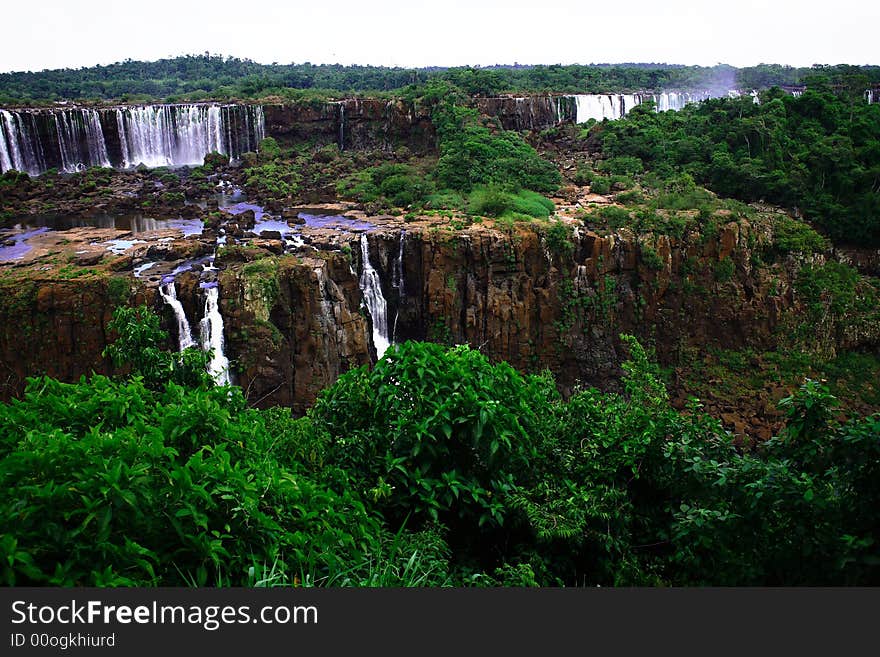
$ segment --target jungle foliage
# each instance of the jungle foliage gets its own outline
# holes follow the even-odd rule
[[[861,83],[847,91],[832,88],[826,79],[817,81],[797,98],[774,88],[762,95],[760,105],[749,99],[714,99],[673,112],[655,113],[648,102],[633,109],[623,121],[607,122],[592,128],[606,155],[613,158],[627,157],[640,162],[656,177],[667,178],[684,173],[720,195],[751,202],[761,200],[796,209],[837,242],[880,245],[880,105],[865,103]]]
[[[780,404],[788,423],[781,435],[749,451],[735,446],[731,436],[693,400],[687,412],[674,411],[650,356],[634,338],[621,336],[629,352],[620,394],[580,388],[567,402],[560,398],[551,375],[524,375],[469,348],[410,343],[392,346],[376,367],[351,370],[323,392],[308,416],[294,420],[286,409],[248,409],[239,388],[213,387],[208,379],[146,384],[153,356],[115,380],[99,375],[69,385],[44,377],[30,380],[24,398],[0,406],[0,574],[7,585],[494,585],[877,584],[880,493],[880,415],[841,422],[828,389],[811,380]],[[150,346],[158,337],[151,322],[142,330],[126,325],[144,316],[116,315],[124,352],[142,338]]]
[[[416,69],[332,64],[265,64],[205,52],[149,62],[128,60],[104,66],[0,74],[0,103],[21,103],[61,100],[112,99],[135,102],[163,99],[168,101],[276,97],[292,99],[328,97],[332,92],[349,94],[364,93],[373,95],[392,92],[404,96],[421,96],[431,83],[439,80],[451,83],[470,95],[493,95],[504,92],[531,92],[598,93],[677,89],[714,89],[723,93],[730,88],[761,89],[776,85],[801,85],[812,75],[821,74],[838,80],[859,75],[868,85],[880,83],[880,66],[821,66],[797,68],[766,64],[740,69],[721,64],[709,67],[646,63],[571,65],[518,65],[483,67],[436,67]]]

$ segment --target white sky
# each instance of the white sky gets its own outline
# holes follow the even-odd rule
[[[232,0],[148,0],[138,3],[109,0],[40,0],[28,2],[3,1],[3,35],[0,41],[0,72],[78,67],[113,63],[124,59],[147,60],[206,52],[247,58],[264,63],[340,63],[414,67],[467,65],[638,62],[748,66],[764,62],[807,66],[818,63],[880,64],[877,30],[880,23],[880,2],[868,0],[837,0],[831,3],[814,0],[602,0],[532,0],[432,0],[322,0],[298,1]]]

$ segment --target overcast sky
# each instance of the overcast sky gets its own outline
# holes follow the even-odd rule
[[[307,3],[257,0],[215,0],[206,4],[185,0],[149,0],[137,3],[106,0],[40,0],[36,2],[4,2],[0,72],[110,64],[124,59],[153,60],[184,54],[213,53],[252,59],[264,63],[340,63],[414,67],[466,65],[637,62],[748,66],[764,62],[807,66],[817,63],[880,64],[877,30],[880,25],[880,1],[842,0],[821,3],[815,0],[705,0],[607,0],[603,2],[560,0],[436,0],[429,2],[390,0],[311,0]]]

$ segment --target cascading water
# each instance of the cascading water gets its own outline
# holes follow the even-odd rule
[[[219,309],[219,289],[215,282],[206,286],[205,311],[204,317],[200,322],[200,334],[202,347],[205,351],[212,350],[211,360],[207,369],[217,385],[230,385],[228,358],[224,355],[223,319]]]
[[[191,329],[181,302],[177,298],[175,284],[173,280],[166,283],[162,283],[159,288],[160,294],[164,300],[173,310],[177,321],[179,349],[181,351],[196,345],[192,337]]]
[[[615,120],[624,116],[636,106],[647,100],[653,100],[655,104],[655,111],[659,112],[671,110],[679,111],[688,104],[701,101],[712,97],[712,93],[707,91],[698,92],[666,92],[655,94],[586,94],[573,96],[576,106],[576,112],[575,121],[580,124],[590,119],[600,121],[604,119]]]
[[[68,172],[83,170],[90,166],[110,167],[110,162],[98,112],[94,110],[81,109],[54,113],[51,116],[57,138],[58,147],[63,171]]]
[[[373,341],[377,354],[377,358],[381,359],[389,344],[389,336],[387,312],[387,303],[382,293],[380,277],[370,263],[368,243],[366,234],[362,234],[360,239],[362,259],[362,271],[359,282],[364,298],[364,302],[370,315],[373,326]]]
[[[400,307],[405,299],[405,286],[404,265],[403,261],[404,253],[404,244],[406,231],[402,230],[400,234],[398,256],[393,265],[392,278],[392,286],[397,290],[398,302],[398,306],[391,335],[391,344],[396,343],[397,328],[397,324],[400,312]]]
[[[28,112],[13,112],[5,110],[0,110],[0,136],[0,165],[4,171],[13,169],[35,175],[45,170],[43,151],[38,132],[34,115]]]
[[[201,165],[209,152],[216,151],[235,158],[246,152],[256,150],[265,135],[265,121],[262,107],[246,105],[186,104],[182,105],[150,105],[109,109],[68,108],[45,110],[0,110],[0,167],[3,171],[14,169],[37,175],[52,167],[69,172],[96,166],[134,167],[142,163],[150,167],[167,166]]]
[[[614,95],[598,95],[591,94],[587,95],[579,95],[575,96],[576,106],[576,123],[583,123],[591,119],[600,121],[606,118],[612,120],[620,118],[623,115],[620,113],[619,102]]]
[[[120,109],[116,110],[118,131],[122,152],[122,163],[125,168],[142,164],[151,167],[178,165],[202,165],[206,154],[212,152],[225,152],[220,107],[216,105],[204,106],[200,105],[176,106],[159,105]]]
[[[339,103],[339,150],[342,151],[344,150],[345,140],[345,106],[344,101]]]

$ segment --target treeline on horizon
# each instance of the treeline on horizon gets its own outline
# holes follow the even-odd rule
[[[182,100],[256,98],[307,91],[327,90],[345,93],[417,93],[418,88],[433,79],[447,80],[471,95],[537,92],[591,93],[710,89],[722,92],[728,89],[761,89],[779,85],[801,85],[818,73],[842,83],[855,77],[867,87],[880,84],[880,66],[821,65],[805,68],[768,64],[738,69],[724,64],[709,67],[646,63],[571,65],[522,65],[482,67],[436,67],[413,69],[391,67],[330,64],[262,64],[249,60],[206,53],[147,62],[127,60],[110,65],[34,72],[13,72],[0,74],[0,104],[24,104],[41,101],[118,99],[128,101],[147,99]]]

